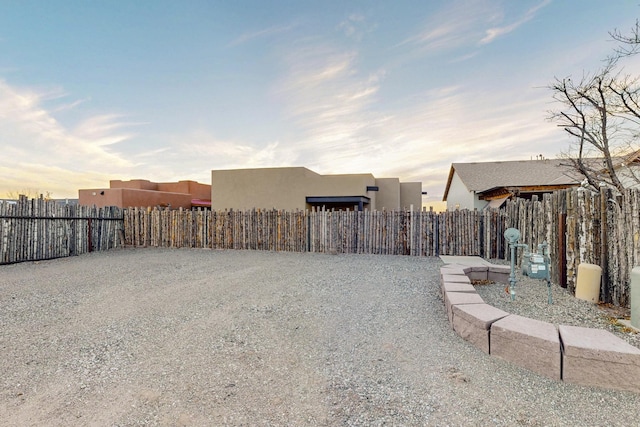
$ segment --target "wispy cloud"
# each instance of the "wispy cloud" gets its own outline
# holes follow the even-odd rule
[[[86,188],[104,188],[114,176],[107,171],[94,171],[90,173],[45,163],[23,161],[9,164],[0,163],[0,197],[5,197],[5,193],[13,193],[25,190],[41,191],[41,193],[50,192],[53,197],[60,198],[77,198],[77,189]]]
[[[357,14],[351,14],[345,19],[338,24],[338,29],[342,31],[344,35],[351,39],[358,41],[362,40],[367,34],[373,32],[377,27],[377,25],[368,21],[364,15],[355,13]]]
[[[412,45],[428,52],[445,51],[451,50],[466,46],[484,45],[492,42],[496,39],[515,30],[535,17],[539,10],[550,4],[553,0],[546,0],[527,10],[523,16],[513,22],[485,29],[490,22],[495,21],[497,15],[501,21],[504,14],[497,4],[478,1],[459,1],[447,2],[445,8],[430,16],[429,21],[425,23],[424,30],[405,39],[399,46]]]
[[[123,121],[124,117],[120,114],[104,114],[90,117],[79,124],[73,131],[74,136],[84,141],[91,141],[93,145],[103,146],[110,145],[125,141],[132,138],[135,134],[131,132],[124,132],[123,129],[130,129],[131,127],[143,125],[147,123],[141,123],[127,122]]]
[[[52,114],[54,114],[72,110],[76,109],[79,106],[85,103],[90,101],[90,99],[80,99],[67,103],[61,103],[55,106],[51,111]]]
[[[303,136],[295,145],[288,147],[298,155],[299,163],[323,173],[371,172],[378,176],[401,176],[403,180],[421,180],[434,201],[442,195],[446,175],[452,161],[481,161],[488,158],[505,160],[527,158],[531,154],[521,146],[523,140],[538,142],[530,146],[533,153],[543,152],[550,156],[557,154],[557,129],[551,125],[545,126],[544,113],[539,109],[548,95],[540,90],[524,90],[516,103],[507,93],[495,94],[473,86],[453,86],[434,88],[397,102],[393,109],[386,110],[378,101],[378,95],[385,82],[384,74],[365,76],[358,71],[356,53],[343,54],[326,49],[308,49],[319,54],[306,56],[292,55],[296,60],[291,65],[290,73],[281,86],[282,95],[292,118]]]
[[[505,160],[528,158],[529,153],[521,147],[522,141],[539,141],[530,149],[552,156],[557,152],[554,125],[546,126],[540,106],[547,94],[540,90],[521,90],[518,102],[505,92],[496,94],[471,84],[435,87],[413,95],[406,99],[396,99],[393,107],[386,108],[379,98],[388,77],[383,70],[373,74],[364,73],[358,68],[359,56],[357,51],[345,51],[323,44],[301,46],[284,59],[287,71],[276,91],[279,101],[283,104],[300,139],[273,148],[277,154],[270,165],[267,158],[265,166],[283,166],[278,161],[282,155],[291,163],[309,167],[321,173],[345,173],[370,172],[377,176],[401,176],[403,180],[419,180],[430,193],[433,201],[441,198],[451,161],[481,161],[488,158]]]
[[[490,43],[499,37],[509,33],[515,30],[521,26],[535,17],[537,12],[544,7],[551,3],[551,0],[545,0],[534,7],[530,9],[525,13],[523,17],[510,24],[505,25],[498,27],[494,27],[486,30],[486,35],[480,40],[480,44],[486,44]]]
[[[21,188],[44,188],[55,193],[61,191],[68,192],[70,187],[75,189],[82,188],[73,181],[72,185],[59,177],[73,175],[101,176],[108,171],[126,171],[134,165],[131,161],[107,147],[130,138],[132,134],[123,130],[130,127],[130,123],[123,122],[121,116],[111,115],[88,117],[72,129],[60,122],[53,113],[58,109],[54,104],[49,110],[44,105],[50,103],[58,97],[62,97],[63,91],[49,90],[38,91],[28,88],[21,88],[9,85],[6,81],[0,80],[0,150],[11,155],[0,157],[0,193]],[[1,171],[14,170],[13,174],[6,174]],[[16,159],[20,159],[20,165],[16,168]],[[57,183],[61,183],[59,188],[53,188]],[[87,182],[86,176],[80,181]]]
[[[374,102],[381,80],[384,76],[383,72],[363,76],[357,69],[357,53],[352,51],[344,52],[326,45],[302,46],[299,51],[291,52],[285,61],[288,67],[287,73],[278,87],[278,94],[285,104],[288,114],[302,133],[319,144],[348,144],[352,135],[367,124],[365,115],[369,106]]]
[[[270,37],[277,34],[284,33],[290,31],[298,26],[297,22],[296,24],[293,24],[281,26],[274,26],[264,29],[245,33],[239,36],[229,43],[228,47],[233,47],[258,39]]]
[[[485,4],[475,1],[456,1],[447,3],[444,8],[431,16],[424,26],[424,30],[405,39],[400,45],[415,45],[427,51],[438,51],[454,49],[469,44],[481,34],[480,25],[491,13]]]
[[[292,166],[296,165],[297,156],[294,149],[276,141],[262,143],[237,140],[227,140],[216,137],[212,131],[200,128],[189,132],[185,134],[170,136],[165,139],[166,144],[165,151],[159,154],[163,162],[151,162],[145,159],[145,173],[157,180],[177,180],[192,179],[202,182],[209,182],[211,169],[254,168],[280,166]],[[183,142],[189,140],[189,145]],[[142,154],[135,158],[141,158]]]
[[[380,127],[378,139],[392,141],[377,166],[384,167],[383,160],[389,161],[387,168],[394,173],[403,173],[405,179],[421,179],[433,198],[441,197],[447,172],[452,162],[484,161],[488,159],[505,160],[529,158],[536,151],[545,152],[549,157],[561,150],[558,141],[561,135],[554,126],[544,121],[544,114],[539,107],[546,94],[532,91],[523,95],[520,101],[515,102],[504,94],[496,94],[477,88],[461,86],[432,90],[421,94],[422,102],[410,102],[404,110],[400,110],[384,127]],[[428,183],[422,176],[439,170],[440,181]],[[529,145],[522,147],[523,140],[531,141]]]
[[[338,26],[344,33],[347,37],[359,37],[359,29],[360,24],[364,22],[365,20],[364,16],[359,14],[350,14],[346,19],[341,22]]]

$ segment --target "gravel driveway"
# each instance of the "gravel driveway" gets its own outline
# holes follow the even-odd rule
[[[332,255],[239,251],[127,249],[43,262],[0,266],[0,425],[107,426],[210,426],[228,425],[287,426],[349,426],[353,425],[460,426],[626,426],[638,424],[640,395],[581,387],[553,381],[486,355],[457,336],[448,326],[439,290],[439,258],[351,255]]]

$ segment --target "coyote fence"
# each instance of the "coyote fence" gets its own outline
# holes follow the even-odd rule
[[[602,269],[602,278],[600,300],[622,306],[629,306],[630,300],[629,290],[631,270],[640,263],[640,190],[628,189],[618,195],[611,189],[602,189],[598,192],[574,188],[546,194],[540,199],[507,201],[506,207],[501,210],[507,226],[518,228],[521,233],[520,241],[528,244],[534,249],[544,241],[548,242],[551,260],[551,277],[553,282],[575,291],[579,263],[598,264]]]
[[[425,210],[369,211],[302,210],[293,211],[253,209],[216,211],[200,210],[173,210],[154,208],[133,208],[124,211],[124,232],[127,246],[174,247],[336,253],[404,255],[423,256],[454,255],[476,255],[492,258],[504,257],[505,247],[503,240],[492,237],[504,233],[504,222],[499,211],[459,211],[440,213]]]
[[[78,255],[86,252],[107,250],[116,247],[121,236],[122,224],[122,211],[114,207],[98,209],[94,207],[71,205],[60,205],[53,201],[40,199],[30,199],[23,196],[15,203],[0,202],[0,265],[26,261],[33,261]]]

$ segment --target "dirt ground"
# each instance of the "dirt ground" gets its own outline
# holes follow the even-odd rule
[[[325,372],[339,365],[331,362],[339,351],[334,335],[340,328],[341,307],[328,292],[341,280],[348,285],[354,280],[316,271],[337,257],[324,256],[319,263],[301,264],[301,257],[287,254],[152,250],[148,251],[119,251],[65,259],[0,267],[2,320],[0,347],[3,357],[1,366],[0,425],[165,425],[333,425],[352,409],[342,406],[343,399],[361,400],[342,385],[332,384],[338,374]],[[385,352],[394,352],[394,345],[387,341]],[[322,288],[324,280],[332,286]]]
[[[290,426],[401,425],[407,426],[474,425],[513,426],[631,425],[636,420],[640,399],[633,394],[571,386],[533,374],[486,355],[456,335],[448,326],[439,294],[439,260],[435,258],[301,254],[242,251],[127,249],[41,262],[0,266],[0,426],[207,426],[230,425]]]

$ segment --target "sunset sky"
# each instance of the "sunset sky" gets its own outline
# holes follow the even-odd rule
[[[533,159],[540,154],[552,159],[569,146],[563,131],[547,120],[549,109],[557,108],[547,87],[555,77],[581,77],[584,72],[595,71],[615,46],[607,33],[615,28],[627,33],[640,15],[638,0],[437,1],[383,0],[355,1],[243,1],[142,1],[0,0],[0,194],[25,190],[49,191],[56,198],[76,198],[78,189],[108,187],[110,179],[146,179],[163,182],[190,179],[209,184],[211,169],[304,166],[322,174],[365,173],[423,183],[425,205],[441,200],[451,162]]]

